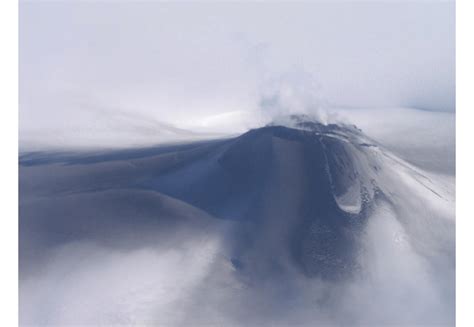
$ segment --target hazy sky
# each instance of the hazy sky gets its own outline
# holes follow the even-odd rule
[[[358,2],[274,3],[201,3],[197,4],[110,2],[89,1],[81,2],[23,2],[20,6],[20,133],[43,128],[52,130],[64,126],[75,130],[101,123],[97,115],[108,117],[115,115],[142,117],[184,126],[213,115],[230,112],[254,110],[262,106],[262,96],[270,85],[302,84],[304,96],[309,92],[314,100],[329,106],[370,107],[413,107],[431,110],[455,111],[455,27],[454,2]]]

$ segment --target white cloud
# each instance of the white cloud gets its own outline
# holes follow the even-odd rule
[[[237,111],[247,112],[257,110],[264,94],[279,88],[280,106],[291,112],[304,110],[321,104],[380,107],[394,106],[417,107],[439,110],[454,110],[454,3],[437,2],[367,3],[250,3],[208,4],[73,2],[21,2],[20,10],[20,135],[33,133],[36,140],[45,139],[45,143],[57,143],[51,135],[62,129],[67,134],[63,139],[73,140],[97,132],[94,144],[109,143],[108,138],[121,138],[107,127],[108,123],[89,114],[90,110],[102,111],[105,107],[180,127],[195,124],[220,115]],[[318,83],[300,83],[290,76],[302,71]],[[107,113],[114,122],[116,113],[112,110]]]

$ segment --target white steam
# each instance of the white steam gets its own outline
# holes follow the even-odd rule
[[[297,114],[303,114],[310,115],[318,120],[322,120],[322,110],[326,107],[321,86],[317,81],[315,77],[309,73],[305,72],[292,71],[269,79],[262,85],[261,96],[259,103],[259,108],[263,111],[263,115],[265,115],[272,120],[277,120],[282,117]]]

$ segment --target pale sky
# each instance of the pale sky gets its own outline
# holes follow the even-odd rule
[[[57,130],[64,128],[77,132],[103,128],[102,120],[120,116],[121,122],[131,117],[139,129],[138,120],[151,120],[186,127],[195,122],[243,111],[267,110],[262,105],[267,90],[276,87],[278,92],[290,85],[293,97],[304,96],[288,103],[299,105],[307,100],[328,106],[361,107],[410,107],[440,111],[455,111],[455,2],[435,2],[431,1],[401,2],[229,3],[208,3],[124,2],[74,1],[54,2],[22,1],[20,5],[20,134],[38,130]]]

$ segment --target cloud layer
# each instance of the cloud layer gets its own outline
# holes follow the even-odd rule
[[[36,140],[37,145],[66,144],[111,145],[113,139],[137,138],[139,144],[154,121],[182,128],[206,127],[208,121],[223,115],[246,117],[251,114],[253,118],[237,120],[233,131],[251,127],[260,116],[285,110],[296,111],[307,110],[308,106],[395,107],[414,107],[432,110],[454,111],[454,2],[312,3],[285,4],[281,3],[209,3],[205,4],[76,2],[21,2],[20,9],[20,139],[22,144],[31,144],[30,140]],[[172,139],[161,125],[151,126],[155,133],[154,142],[166,142]],[[278,87],[280,108],[270,107]],[[139,125],[135,118],[125,122],[125,116],[143,117]],[[136,137],[131,134],[127,125],[135,126]],[[90,136],[90,141],[80,141],[84,136]]]

